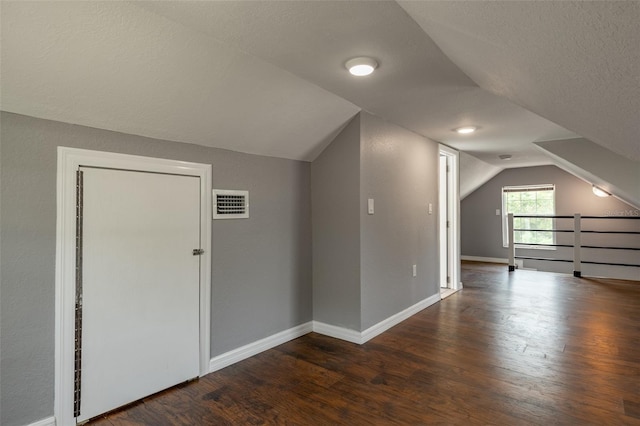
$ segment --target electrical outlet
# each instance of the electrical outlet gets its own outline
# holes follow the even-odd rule
[[[496,216],[500,216],[501,212],[500,213],[500,209],[496,209],[496,214],[495,212]]]

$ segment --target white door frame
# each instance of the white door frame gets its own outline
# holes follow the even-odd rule
[[[205,250],[200,263],[200,319],[199,324],[200,346],[200,377],[209,372],[210,354],[211,265],[211,254],[212,176],[211,165],[139,156],[62,147],[58,147],[57,172],[57,219],[56,242],[55,309],[55,369],[54,412],[57,426],[76,425],[73,413],[74,368],[75,270],[75,237],[76,171],[80,166],[101,167],[127,170],[195,176],[200,178],[200,195],[201,207],[200,216],[201,248]]]
[[[450,282],[452,274],[449,253],[450,245],[448,242],[451,238],[451,234],[450,230],[446,225],[450,218],[448,213],[449,211],[448,185],[449,165],[450,161],[448,156],[439,153],[438,186],[438,239],[439,237],[438,247],[440,256],[439,269],[439,284],[441,292],[452,287]]]
[[[462,283],[460,280],[460,261],[460,207],[459,184],[459,152],[447,146],[439,144],[439,154],[448,157],[447,162],[450,168],[447,189],[448,210],[450,226],[449,230],[450,234],[450,246],[447,254],[449,263],[451,266],[451,277],[450,288],[454,291],[462,289]]]

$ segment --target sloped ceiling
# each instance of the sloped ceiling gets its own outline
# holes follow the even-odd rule
[[[583,138],[550,142],[537,142],[536,146],[552,158],[555,164],[566,171],[610,193],[630,205],[640,209],[640,162],[624,157]]]
[[[640,1],[517,1],[476,2],[428,1],[423,2],[399,1],[399,3],[436,43],[453,62],[481,87],[496,95],[501,96],[541,116],[549,119],[614,152],[637,161],[640,160]]]
[[[1,108],[5,111],[153,137],[231,149],[237,151],[311,161],[348,120],[362,108],[423,135],[468,152],[492,164],[500,163],[496,155],[510,152],[514,157],[508,167],[549,163],[549,158],[532,146],[532,141],[570,138],[577,135],[479,87],[452,62],[410,16],[395,2],[334,1],[264,2],[9,2],[1,2],[2,14]],[[343,66],[348,58],[367,54],[377,59],[381,67],[369,78],[354,79]],[[480,132],[466,137],[452,132],[452,128],[470,124],[480,125]]]
[[[466,150],[489,163],[499,164],[498,155],[506,152],[514,156],[508,167],[549,164],[550,160],[531,145],[532,141],[572,138],[575,134],[512,103],[480,88],[464,74],[398,4],[392,1],[202,2],[174,2],[151,1],[138,3],[139,6],[209,35],[213,38],[293,73],[375,114],[418,133],[456,148]],[[380,69],[365,79],[355,79],[346,72],[343,64],[350,58],[363,55],[376,58]],[[457,135],[452,129],[470,124],[480,125],[482,131],[470,136]]]
[[[492,165],[462,151],[459,152],[459,192],[460,200],[465,198],[503,170],[504,168]]]
[[[640,1],[597,2],[357,1],[140,1],[45,2],[1,1],[0,109],[15,113],[141,135],[270,156],[311,161],[361,108],[406,128],[467,153],[464,177],[472,188],[502,168],[561,163],[550,147],[556,141],[570,139],[594,142],[637,163],[640,159]],[[350,76],[344,67],[345,60],[362,55],[374,57],[380,64],[374,75],[359,79]],[[461,136],[451,130],[462,125],[480,126],[476,134]],[[499,154],[512,154],[511,162],[498,160]],[[545,150],[536,149],[534,142],[545,141]],[[566,153],[563,162],[570,162],[575,153]]]
[[[311,161],[335,135],[361,108],[305,80],[244,52],[224,45],[204,34],[130,4],[119,2],[2,2],[2,59],[1,63],[2,91],[1,106],[3,110],[43,118],[152,137],[199,144],[264,155]]]

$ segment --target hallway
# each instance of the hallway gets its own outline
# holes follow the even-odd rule
[[[94,425],[191,425],[298,424],[302,425],[429,424],[640,424],[640,282],[578,278],[566,275],[519,270],[508,274],[506,266],[468,262],[462,265],[463,290],[424,310],[387,332],[360,346],[312,333],[192,382],[148,398],[123,410],[94,421]]]

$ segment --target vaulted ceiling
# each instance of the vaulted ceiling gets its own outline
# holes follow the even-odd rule
[[[458,2],[421,2],[401,1],[400,3],[457,66],[483,89],[509,100],[623,156],[640,162],[640,1],[592,1]]]
[[[565,2],[259,1],[31,2],[2,1],[1,108],[5,111],[136,134],[291,159],[311,161],[361,108],[500,168],[552,163],[550,158],[532,142],[584,137],[618,154],[640,161],[640,30],[640,2]],[[354,78],[344,69],[344,61],[356,56],[372,56],[380,67],[371,77]],[[480,126],[476,134],[461,136],[451,130],[462,125]],[[498,154],[512,154],[511,162],[499,161]]]

